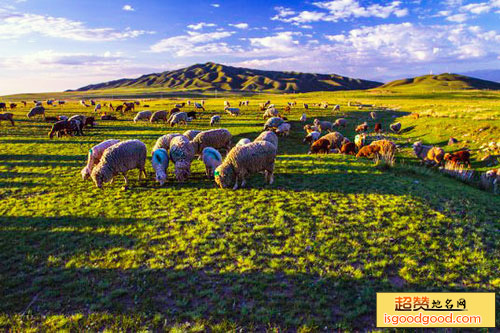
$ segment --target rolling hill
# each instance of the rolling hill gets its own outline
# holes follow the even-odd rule
[[[394,89],[399,90],[420,90],[431,91],[435,90],[478,89],[500,90],[500,83],[480,79],[457,74],[444,73],[439,75],[428,75],[392,81],[376,88],[378,90],[388,89],[390,90]]]
[[[144,75],[135,79],[121,79],[108,82],[90,85],[78,89],[75,91],[84,91],[118,89],[161,88],[168,90],[211,90],[232,91],[236,90],[245,91],[290,92],[303,92],[349,90],[360,90],[374,88],[382,85],[382,83],[371,81],[350,78],[333,74],[316,74],[293,72],[265,71],[227,66],[210,62],[203,64],[198,64],[182,69]]]

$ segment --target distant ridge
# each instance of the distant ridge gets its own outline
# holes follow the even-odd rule
[[[182,69],[144,75],[135,79],[122,79],[85,86],[75,91],[82,91],[131,88],[162,88],[170,90],[223,90],[231,91],[238,90],[250,92],[254,91],[277,92],[304,92],[371,89],[383,84],[379,82],[350,78],[334,74],[316,74],[293,72],[267,71],[227,66],[210,62],[203,64],[198,64]]]
[[[437,90],[460,89],[481,89],[500,90],[500,83],[457,74],[444,73],[439,75],[427,75],[392,81],[376,88],[378,90],[388,89],[403,90]]]

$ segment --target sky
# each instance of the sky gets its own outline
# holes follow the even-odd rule
[[[59,91],[120,78],[131,78],[146,74],[181,68],[197,63],[214,62],[227,65],[270,70],[281,70],[336,74],[357,78],[383,81],[432,73],[459,72],[500,69],[500,0],[409,0],[393,1],[345,0],[278,1],[266,0],[199,1],[159,0],[100,0],[0,0],[0,95],[13,93]]]

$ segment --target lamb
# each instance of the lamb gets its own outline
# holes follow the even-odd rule
[[[303,138],[303,143],[306,143],[311,144],[319,139],[321,135],[321,133],[317,131],[313,131],[313,132],[308,133],[304,139]]]
[[[214,129],[201,132],[194,138],[191,142],[194,148],[195,154],[199,155],[205,147],[212,147],[216,149],[221,149],[223,148],[229,151],[231,147],[231,142],[232,136],[230,132],[226,129]]]
[[[361,148],[356,155],[357,158],[361,157],[365,157],[369,158],[372,156],[376,156],[378,155],[380,151],[380,147],[376,145],[369,145]]]
[[[346,143],[344,143],[339,151],[343,154],[356,155],[356,147],[354,143],[350,142]]]
[[[185,112],[179,112],[174,114],[169,118],[169,121],[171,127],[172,127],[177,124],[184,123],[186,126],[188,121],[187,113]]]
[[[307,117],[306,114],[307,113],[302,113],[301,117],[300,118],[301,123],[302,122],[306,122]]]
[[[374,132],[378,133],[382,132],[382,127],[381,123],[376,123],[374,128]]]
[[[237,142],[236,146],[241,146],[247,144],[251,142],[251,140],[247,138],[243,138],[241,139]]]
[[[380,148],[380,153],[383,154],[395,154],[396,149],[396,145],[392,141],[386,140],[378,140],[371,142],[371,144],[369,145],[375,146],[379,146]]]
[[[163,122],[167,122],[168,118],[167,117],[167,111],[163,110],[159,110],[161,111],[157,111],[152,114],[149,120],[152,123],[162,120]]]
[[[396,122],[398,123],[391,124],[390,127],[391,131],[393,131],[395,133],[399,133],[401,129],[402,126],[400,122]]]
[[[152,112],[150,111],[141,111],[137,113],[133,120],[135,122],[139,121],[140,120],[144,120],[148,121],[151,117],[152,119]]]
[[[278,138],[276,134],[274,132],[270,131],[263,131],[254,141],[254,142],[265,141],[272,143],[276,148],[277,150],[278,146]]]
[[[324,138],[321,138],[314,142],[313,142],[308,153],[309,154],[317,154],[322,153],[327,154],[330,150],[330,141]]]
[[[210,122],[210,126],[212,126],[216,124],[216,123],[220,123],[220,117],[219,115],[215,115],[211,117]]]
[[[449,161],[456,165],[460,163],[462,163],[466,164],[469,168],[471,167],[470,160],[470,152],[466,150],[461,150],[463,151],[458,151],[454,153],[450,154],[451,153],[447,153],[443,156],[444,160]]]
[[[330,145],[330,149],[336,149],[334,148],[340,149],[344,138],[342,134],[338,132],[332,132],[327,134],[322,137],[323,138],[329,141]]]
[[[344,129],[347,125],[347,120],[344,118],[340,118],[335,121],[334,126],[338,127],[342,126]]]
[[[418,141],[413,144],[413,150],[415,155],[422,161],[426,160],[427,154],[432,147],[427,145],[423,145],[420,141]]]
[[[58,137],[59,137],[65,134],[72,135],[72,133],[74,129],[73,125],[70,121],[66,120],[60,120],[62,121],[57,121],[52,127],[48,134],[48,135],[51,140],[56,133]]]
[[[365,122],[361,124],[356,127],[355,132],[360,133],[360,132],[364,132],[368,130],[368,126],[367,122]]]
[[[356,146],[358,150],[365,145],[366,135],[366,134],[362,133],[364,134],[359,134],[355,136],[355,141],[354,141]]]
[[[81,170],[82,179],[85,180],[90,178],[93,169],[99,162],[105,150],[110,147],[120,142],[120,140],[111,139],[102,142],[94,146],[89,150],[88,157],[87,165]]]
[[[240,115],[240,109],[238,108],[231,108],[227,107],[223,110],[227,111],[225,112],[232,116],[236,116]]]
[[[277,109],[275,108],[267,108],[263,115],[263,119],[265,119],[273,117],[278,117],[279,115],[279,113]]]
[[[170,140],[169,155],[171,160],[174,164],[175,168],[175,176],[178,181],[183,182],[189,177],[190,173],[191,163],[194,158],[195,154],[195,150],[193,144],[189,140],[189,139],[182,135],[180,135],[172,138],[171,142]]]
[[[428,152],[426,157],[425,160],[426,162],[435,163],[436,165],[440,165],[443,163],[444,155],[444,151],[442,148],[438,147],[432,147]]]
[[[321,132],[326,131],[331,132],[333,129],[333,125],[331,122],[327,121],[321,121],[318,119],[314,119],[314,125],[318,127],[320,131]]]
[[[83,128],[87,120],[87,117],[83,115],[72,115],[68,120],[72,125],[73,130],[79,135],[83,135]]]
[[[284,123],[280,125],[279,125],[277,129],[276,130],[276,134],[286,136],[288,136],[290,132],[291,126],[289,123]]]
[[[163,186],[167,179],[167,171],[169,163],[169,158],[167,150],[163,148],[159,148],[152,152],[152,166],[155,171],[156,177],[156,181],[160,182],[160,186]]]
[[[12,126],[14,126],[13,115],[12,113],[0,113],[0,123],[3,119],[4,120],[10,121]]]
[[[276,117],[271,117],[273,118],[269,118],[264,125],[264,131],[271,129],[275,129],[276,128],[283,123],[284,123],[284,120],[282,118]]]
[[[187,131],[182,134],[182,135],[186,136],[189,140],[193,140],[196,136],[197,135],[202,132],[199,130],[187,130]]]
[[[370,117],[374,120],[378,119],[377,118],[377,114],[376,113],[372,111],[371,113],[370,111]]]
[[[146,178],[147,176],[145,169],[146,158],[147,150],[145,144],[138,140],[130,140],[118,143],[106,149],[101,158],[98,165],[94,167],[91,173],[91,177],[98,188],[102,188],[103,184],[110,181],[119,174],[123,175],[125,182],[125,189],[128,189],[128,180],[126,174],[129,170],[135,169],[139,169],[139,181],[141,178],[141,172]]]
[[[35,106],[27,113],[27,117],[30,118],[34,117],[38,115],[40,115],[44,117],[45,119],[45,108],[42,106]]]
[[[221,165],[216,168],[214,175],[216,184],[223,188],[228,188],[234,183],[233,189],[238,189],[238,181],[241,181],[241,187],[246,186],[246,177],[251,174],[264,171],[265,175],[265,180],[271,185],[274,180],[274,167],[276,155],[276,146],[269,142],[263,141],[253,142],[243,146],[235,147],[230,151]]]
[[[307,124],[307,125],[304,126],[304,131],[306,131],[306,133],[317,132],[319,132],[320,131],[318,127],[316,126]]]
[[[222,164],[222,157],[220,153],[215,149],[211,147],[205,147],[202,152],[201,156],[206,168],[206,174],[208,178],[212,178],[214,176],[214,172],[217,167]]]
[[[162,148],[168,151],[168,148],[169,150],[171,140],[176,136],[180,136],[182,134],[178,133],[169,133],[171,134],[164,135],[158,138],[155,144],[152,149],[152,151]]]

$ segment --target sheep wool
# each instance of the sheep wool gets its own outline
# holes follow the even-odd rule
[[[195,154],[199,155],[205,147],[212,147],[216,149],[225,149],[229,151],[231,147],[231,143],[232,137],[231,133],[226,129],[217,129],[209,130],[201,132],[191,141],[195,150]]]
[[[189,139],[189,140],[193,140],[196,136],[197,135],[202,132],[199,130],[187,130],[181,135],[183,135]]]
[[[395,133],[399,133],[401,129],[402,126],[400,122],[398,122],[390,125],[390,129]]]
[[[211,117],[210,122],[210,126],[216,125],[215,124],[220,122],[220,117],[219,115],[215,115]]]
[[[278,146],[278,138],[276,134],[274,132],[270,131],[263,131],[254,141],[254,142],[265,141],[272,143],[276,148],[277,150]]]
[[[150,111],[141,111],[137,113],[133,120],[135,122],[139,121],[140,120],[149,120],[152,116],[152,112]]]
[[[161,110],[153,113],[149,120],[151,123],[156,122],[162,120],[165,122],[167,121],[167,111],[163,110]]]
[[[236,146],[241,146],[247,144],[251,142],[251,140],[247,138],[243,138],[241,139],[237,142]]]
[[[233,189],[238,189],[238,181],[241,181],[241,187],[245,186],[246,182],[246,177],[252,174],[264,171],[265,175],[265,180],[271,185],[274,180],[274,167],[276,155],[276,148],[272,143],[265,141],[253,142],[243,146],[234,147],[228,154],[222,164],[216,168],[214,175],[216,184],[222,188],[229,188],[234,184]]]
[[[334,148],[340,149],[342,144],[344,137],[341,133],[337,132],[332,132],[327,134],[320,138],[323,138],[329,141],[331,150],[332,149],[336,149]]]
[[[170,146],[170,142],[175,136],[179,136],[182,134],[178,133],[169,133],[171,134],[164,135],[157,139],[157,140],[152,150],[153,151],[162,148],[168,151],[168,150]]]
[[[169,158],[167,150],[163,148],[159,148],[152,152],[152,166],[155,171],[156,175],[156,179],[160,184],[161,187],[167,181],[167,171],[169,163]]]
[[[276,128],[283,123],[284,123],[284,120],[282,118],[276,117],[271,117],[273,118],[269,118],[264,125],[264,131],[267,131],[265,130]]]
[[[276,133],[280,135],[288,136],[290,132],[291,126],[289,123],[284,123],[280,125],[279,125],[277,129],[276,128]]]
[[[188,121],[187,113],[185,112],[177,112],[179,113],[174,113],[169,119],[170,126],[172,127],[177,124],[184,123],[186,126]]]
[[[422,142],[418,141],[413,144],[413,149],[414,153],[419,159],[423,161],[426,159],[427,155],[427,154],[432,147],[427,145],[423,145]]]
[[[306,113],[302,113],[302,114],[299,120],[302,122],[305,122],[307,119]]]
[[[185,181],[189,177],[190,173],[191,163],[194,158],[195,151],[193,146],[187,137],[181,135],[179,136],[175,136],[170,142],[169,153],[171,161],[174,163],[175,169],[175,176],[178,181]]]
[[[202,159],[205,165],[206,170],[206,174],[208,178],[212,178],[214,174],[215,169],[222,163],[222,157],[220,153],[215,149],[211,147],[207,147],[203,149],[202,154]]]
[[[111,139],[102,142],[94,146],[89,150],[88,157],[87,165],[81,170],[82,179],[85,180],[90,178],[92,170],[93,170],[94,166],[98,164],[105,150],[110,147],[120,142],[120,140]]]
[[[320,121],[319,119],[315,119],[314,121],[314,125],[318,127],[320,131],[320,132],[327,131],[331,132],[333,129],[333,125],[331,122],[327,121]]]
[[[45,108],[42,106],[35,106],[34,108],[30,109],[30,110],[27,114],[27,118],[36,117],[34,116],[40,115],[45,116]]]
[[[380,147],[380,153],[383,154],[394,154],[396,149],[396,146],[394,142],[387,140],[377,140],[372,142],[371,142],[370,146],[371,145]]]
[[[128,180],[125,173],[133,169],[139,169],[139,179],[141,179],[141,172],[146,177],[145,165],[147,150],[145,144],[138,140],[128,140],[114,145],[106,149],[98,165],[93,168],[91,175],[94,182],[98,188],[102,188],[103,183],[110,182],[117,174],[123,174],[125,181],[125,185],[128,186]]]

